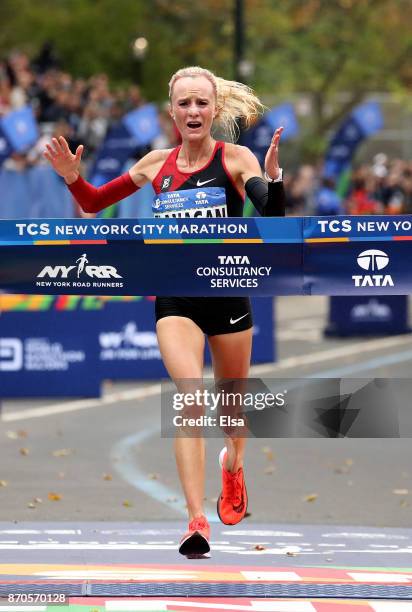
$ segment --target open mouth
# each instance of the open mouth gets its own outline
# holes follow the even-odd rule
[[[202,123],[193,121],[194,122],[188,122],[187,125],[190,129],[196,129],[201,127],[201,124]]]

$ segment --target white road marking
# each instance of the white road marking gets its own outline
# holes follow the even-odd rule
[[[107,612],[137,612],[140,610],[145,611],[166,611],[168,606],[188,607],[191,610],[203,609],[212,610],[229,610],[235,612],[317,612],[310,602],[274,601],[276,600],[264,601],[258,600],[250,601],[250,605],[234,604],[221,602],[217,603],[199,602],[179,600],[152,600],[148,601],[126,600],[109,600],[105,602]]]
[[[370,583],[410,583],[412,580],[412,575],[399,574],[393,573],[377,573],[347,572],[349,576],[351,576],[355,582]]]
[[[257,581],[292,582],[298,582],[303,580],[299,575],[294,572],[280,571],[247,571],[245,570],[240,573],[248,580],[253,581]]]
[[[310,354],[287,358],[275,363],[252,366],[250,372],[250,376],[258,376],[269,373],[274,374],[278,372],[340,358],[358,356],[365,353],[408,345],[412,345],[412,340],[408,336],[402,335],[381,339],[367,340],[345,346],[310,353]],[[159,383],[144,387],[108,394],[101,398],[63,402],[42,407],[17,411],[4,412],[1,416],[1,422],[12,422],[34,418],[46,417],[55,414],[59,414],[92,408],[105,406],[123,401],[138,400],[143,400],[160,394],[162,387]]]
[[[404,602],[389,602],[391,601],[383,602],[370,601],[366,603],[368,603],[371,608],[374,612],[412,612],[412,603]]]

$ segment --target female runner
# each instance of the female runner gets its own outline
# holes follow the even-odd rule
[[[96,189],[79,175],[83,144],[77,147],[76,153],[72,154],[64,137],[54,138],[44,154],[58,174],[63,177],[71,192],[85,212],[94,213],[130,195],[150,180],[157,194],[179,190],[199,189],[207,195],[210,188],[223,187],[226,196],[224,204],[190,207],[175,210],[162,206],[156,197],[153,209],[155,216],[210,217],[242,216],[245,191],[262,216],[283,216],[285,208],[281,169],[278,164],[278,146],[283,127],[275,131],[265,159],[265,181],[257,159],[247,147],[214,140],[211,131],[213,122],[233,136],[239,119],[247,124],[262,111],[262,103],[247,86],[217,77],[208,70],[198,67],[188,67],[175,72],[169,84],[170,112],[182,137],[182,145],[172,150],[154,150],[142,158],[125,174]],[[241,297],[198,297],[194,298],[156,297],[157,336],[162,357],[169,374],[180,390],[185,390],[184,380],[202,379],[204,344],[207,335],[212,356],[215,379],[247,379],[249,370],[252,338],[252,317],[249,299]],[[205,459],[205,443],[202,437],[176,436],[175,452],[178,471],[188,507],[189,529],[180,542],[179,552],[184,555],[200,555],[209,552],[210,527],[203,511]],[[247,495],[243,470],[245,439],[226,436],[226,446],[220,454],[222,473],[222,490],[218,500],[218,515],[223,524],[234,525],[243,519],[247,509]]]

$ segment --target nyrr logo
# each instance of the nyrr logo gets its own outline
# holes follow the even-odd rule
[[[372,272],[380,271],[386,267],[389,263],[389,257],[384,251],[373,249],[361,252],[357,257],[357,264],[363,269]],[[353,275],[352,278],[354,281],[356,287],[363,287],[367,286],[376,287],[395,286],[392,277],[388,274],[369,274],[367,275]]]
[[[60,278],[67,279],[69,274],[76,269],[78,279],[83,273],[92,278],[104,279],[117,278],[122,278],[122,276],[117,273],[117,269],[115,267],[107,265],[100,266],[92,265],[85,265],[89,263],[86,254],[81,254],[83,255],[76,260],[77,265],[65,266],[60,265],[58,266],[45,266],[37,276],[37,278],[42,278],[46,277],[51,278]]]

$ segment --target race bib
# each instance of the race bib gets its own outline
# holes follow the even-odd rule
[[[156,195],[152,205],[153,217],[172,218],[205,218],[228,217],[227,209],[225,188],[219,187],[210,187],[202,189],[193,189],[160,193]]]

